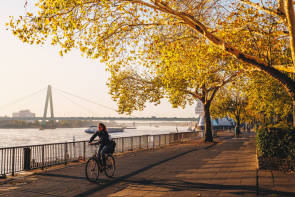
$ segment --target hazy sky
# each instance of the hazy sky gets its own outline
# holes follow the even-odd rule
[[[119,116],[115,111],[92,104],[64,94],[55,90],[55,88],[63,90],[75,95],[80,96],[113,109],[117,108],[108,93],[107,80],[109,74],[105,70],[105,66],[97,60],[92,60],[82,57],[78,50],[74,50],[62,57],[58,55],[58,49],[51,46],[33,46],[23,43],[6,30],[5,23],[9,21],[9,16],[14,16],[23,15],[25,12],[24,4],[25,0],[0,0],[0,66],[1,70],[0,75],[0,116],[7,115],[11,116],[12,113],[23,109],[29,109],[39,116],[43,113],[45,101],[47,84],[51,84],[53,88],[53,97],[55,116]],[[148,116],[191,117],[195,116],[194,111],[194,106],[189,106],[185,109],[173,109],[169,103],[165,101],[160,105],[156,106],[149,104],[147,108],[141,112],[134,112],[132,116]],[[27,96],[36,92],[33,96]]]

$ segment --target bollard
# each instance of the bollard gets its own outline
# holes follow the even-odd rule
[[[67,141],[64,145],[64,163],[66,166],[69,158],[68,151],[68,145]]]
[[[29,147],[25,147],[27,148],[24,148],[24,170],[29,170],[31,169],[30,165],[31,157],[31,149]]]

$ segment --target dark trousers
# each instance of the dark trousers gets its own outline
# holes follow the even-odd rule
[[[109,153],[108,152],[108,148],[105,144],[105,146],[100,146],[98,152],[98,158],[102,157],[100,158],[102,158],[102,163],[101,163],[104,167],[106,165],[106,161],[105,154]]]

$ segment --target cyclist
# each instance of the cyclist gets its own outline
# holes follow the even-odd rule
[[[89,141],[90,144],[98,135],[99,139],[99,142],[100,146],[98,152],[98,158],[102,157],[102,166],[105,167],[106,165],[106,163],[105,154],[109,152],[109,146],[111,142],[106,127],[103,123],[99,123],[98,126],[98,130],[92,136]]]

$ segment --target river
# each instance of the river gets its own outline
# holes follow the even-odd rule
[[[66,142],[89,140],[91,134],[84,133],[85,128],[58,128],[56,129],[48,129],[44,130],[34,129],[0,129],[0,148],[5,147],[21,146],[53,143]],[[125,129],[124,132],[111,133],[112,138],[121,137],[135,136],[146,135],[152,135],[172,133],[180,132],[184,132],[188,131],[188,126],[184,127],[166,126],[137,126],[136,129]]]

